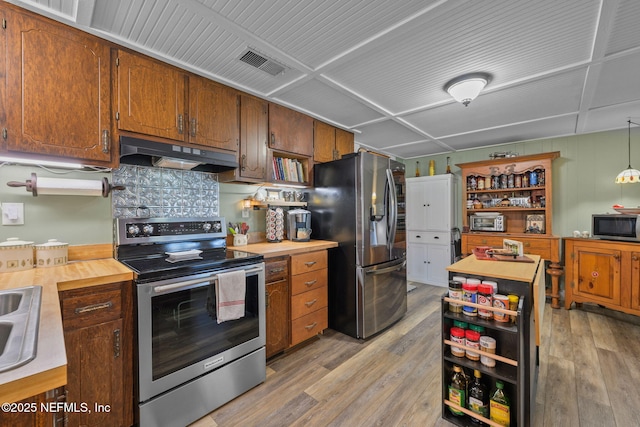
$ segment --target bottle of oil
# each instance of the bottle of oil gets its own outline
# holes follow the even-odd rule
[[[473,381],[469,386],[469,409],[473,412],[483,417],[488,418],[489,414],[489,396],[487,388],[481,381],[481,374],[479,370],[474,370],[474,377]],[[471,421],[478,425],[485,426],[486,424],[477,419],[472,417]]]
[[[461,407],[466,408],[467,396],[467,378],[460,366],[454,364],[453,368],[453,372],[448,389],[448,400],[456,404]],[[452,414],[458,416],[465,416],[464,412],[458,410],[451,407],[449,407]]]
[[[510,401],[504,391],[504,384],[500,381],[496,381],[496,388],[493,392],[490,401],[490,420],[495,422],[502,426],[510,427]]]
[[[416,161],[415,177],[420,177],[420,165],[419,161]]]

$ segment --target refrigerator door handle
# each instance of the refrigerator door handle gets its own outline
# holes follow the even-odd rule
[[[387,228],[389,230],[388,235],[388,240],[387,244],[390,256],[393,248],[397,230],[397,197],[395,184],[391,169],[389,167],[386,171],[387,183],[389,187],[389,214]]]

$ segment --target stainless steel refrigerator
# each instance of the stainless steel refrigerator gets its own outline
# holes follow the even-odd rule
[[[407,311],[406,248],[404,232],[398,233],[398,196],[404,187],[404,164],[365,151],[330,162],[314,165],[314,188],[309,197],[308,208],[311,212],[311,225],[313,238],[337,241],[340,246],[329,251],[329,327],[333,329],[357,338],[365,339],[383,330],[401,318]]]

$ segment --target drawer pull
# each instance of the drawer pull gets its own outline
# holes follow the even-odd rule
[[[270,269],[269,271],[271,273],[279,273],[284,271],[284,267],[281,267],[279,268]]]
[[[309,325],[305,326],[305,329],[310,330],[314,329],[317,325],[317,322],[315,322]]]
[[[310,267],[316,264],[318,262],[314,261],[309,261],[311,262],[305,262],[305,265],[308,267]]]
[[[75,314],[82,314],[99,310],[104,309],[108,309],[112,307],[113,303],[111,301],[104,303],[100,303],[87,306],[78,308],[75,309]]]
[[[305,302],[305,304],[308,308],[314,305],[317,301],[317,299],[316,299],[309,301]]]
[[[308,288],[309,287],[313,286],[316,282],[317,284],[317,280],[313,280],[305,282],[305,284]]]

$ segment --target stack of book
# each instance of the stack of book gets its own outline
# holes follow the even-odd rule
[[[306,182],[306,176],[303,165],[301,162],[296,159],[277,157],[273,157],[273,168],[274,178],[278,180],[303,183]]]

